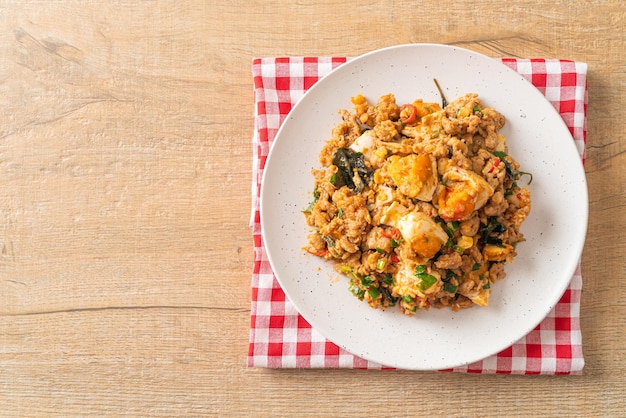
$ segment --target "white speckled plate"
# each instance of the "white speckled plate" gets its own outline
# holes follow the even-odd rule
[[[585,239],[588,208],[584,170],[570,133],[558,113],[539,91],[520,75],[496,60],[461,48],[429,44],[416,44],[392,47],[365,54],[339,67],[314,85],[294,107],[279,131],[267,160],[261,191],[261,220],[263,237],[271,266],[287,296],[308,322],[330,340],[358,356],[389,366],[406,369],[427,370],[451,368],[477,361],[503,350],[532,330],[553,308],[567,287],[579,259]],[[494,284],[489,307],[456,311],[434,309],[418,313],[413,317],[403,316],[396,307],[386,311],[375,310],[357,299],[348,290],[347,278],[339,278],[330,265],[302,250],[310,231],[301,212],[309,204],[313,185],[312,168],[319,168],[318,155],[333,126],[339,122],[338,109],[352,109],[349,98],[361,92],[374,103],[382,94],[395,93],[398,103],[411,102],[418,97],[428,101],[441,101],[433,78],[439,81],[449,101],[469,92],[478,93],[484,104],[495,108],[506,116],[507,124],[502,132],[507,138],[510,153],[520,162],[522,169],[533,174],[531,187],[533,210],[521,229],[528,241],[518,246],[518,256],[513,264],[507,265],[507,278]]]

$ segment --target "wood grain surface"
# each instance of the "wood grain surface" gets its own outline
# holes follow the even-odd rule
[[[441,0],[437,2],[391,0],[349,1],[220,1],[0,1],[0,417],[70,416],[432,416],[465,417],[541,416],[620,417],[626,415],[626,305],[624,224],[626,220],[626,110],[625,13],[622,1],[531,1]],[[502,376],[441,373],[250,369],[246,367],[253,249],[249,225],[253,111],[251,67],[252,57],[286,55],[357,55],[387,45],[428,42],[458,45],[492,56],[563,58],[589,63],[588,150],[586,170],[589,185],[590,217],[583,263],[582,327],[586,365],[583,376]]]

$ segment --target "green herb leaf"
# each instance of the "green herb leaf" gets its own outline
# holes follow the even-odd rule
[[[415,267],[414,274],[417,276],[419,276],[419,274],[425,273],[426,269],[424,265],[418,265]]]
[[[393,286],[394,282],[394,277],[388,274],[383,277],[383,283],[387,285],[388,286]]]
[[[429,288],[437,282],[437,278],[427,273],[426,272],[426,267],[423,265],[417,265],[414,271],[414,275],[420,279],[420,283],[417,285],[420,290],[425,290]]]
[[[320,194],[317,188],[316,188],[313,193],[313,197],[314,197],[313,201],[310,202],[308,206],[304,211],[306,213],[311,213],[312,209],[312,208],[317,201],[319,200]]]
[[[507,227],[499,222],[496,217],[490,217],[488,220],[488,224],[480,228],[481,237],[481,241],[486,244],[502,245],[502,241],[499,236],[507,230]]]
[[[327,245],[329,248],[333,248],[335,246],[335,242],[333,238],[329,236],[325,235],[321,235],[325,242],[326,240]]]
[[[349,289],[359,300],[363,300],[365,293],[365,291],[357,286],[353,283],[351,283],[349,287]]]
[[[381,293],[379,289],[375,287],[371,287],[367,290],[369,294],[372,299],[373,300],[377,299]]]
[[[443,290],[449,293],[456,293],[458,286],[448,283],[444,283],[443,288]]]
[[[366,185],[370,183],[373,175],[373,171],[365,165],[364,157],[362,153],[355,152],[349,148],[338,148],[334,154],[332,162],[339,170],[334,174],[335,179],[333,184],[337,187],[347,186],[355,192],[360,193]],[[358,180],[355,184],[355,171],[358,176]]]
[[[437,278],[433,276],[426,273],[423,273],[418,276],[419,277],[421,281],[419,285],[418,286],[422,291],[426,290],[432,286],[437,282]]]
[[[364,276],[361,280],[361,285],[366,288],[372,285],[373,281],[371,277],[372,276]]]
[[[452,278],[456,278],[456,275],[450,270],[446,270],[446,274],[445,275],[442,279],[443,282],[449,282]]]
[[[391,241],[391,247],[393,248],[397,248],[402,242],[402,237],[401,237],[397,240],[396,240],[392,238]]]
[[[398,298],[392,296],[390,290],[387,288],[382,287],[384,288],[380,289],[382,293],[383,297],[383,298],[389,301],[389,306],[395,306],[396,301],[397,303]]]
[[[402,298],[405,303],[413,303],[414,301],[413,297],[410,295],[403,295]]]
[[[507,154],[501,151],[494,151],[493,153],[496,157],[500,158],[505,165],[507,176],[512,180],[516,180],[522,176],[526,175],[530,177],[528,184],[532,184],[533,177],[531,173],[518,170],[514,169],[510,162],[506,160]]]

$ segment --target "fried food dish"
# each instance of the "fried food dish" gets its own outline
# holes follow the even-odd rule
[[[505,123],[505,117],[494,109],[483,105],[476,94],[470,93],[444,106],[419,100],[399,106],[393,94],[384,95],[373,105],[361,94],[352,98],[353,111],[340,110],[341,122],[335,126],[319,155],[321,168],[313,170],[314,184],[312,202],[304,213],[311,230],[305,250],[332,263],[337,270],[348,278],[351,293],[374,308],[384,309],[396,305],[407,315],[434,307],[448,307],[456,311],[476,305],[487,306],[492,285],[505,277],[505,264],[513,262],[518,244],[525,240],[519,229],[531,210],[530,190],[520,185],[522,178],[529,183],[533,176],[520,170],[519,164],[508,152],[506,138],[499,132]]]

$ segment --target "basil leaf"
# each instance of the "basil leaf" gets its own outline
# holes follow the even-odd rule
[[[363,154],[355,152],[348,148],[338,148],[333,157],[332,163],[339,169],[333,176],[334,180],[334,185],[339,188],[345,185],[355,192],[360,193],[371,181],[374,172],[366,166]],[[355,172],[358,176],[359,181],[355,182]]]

